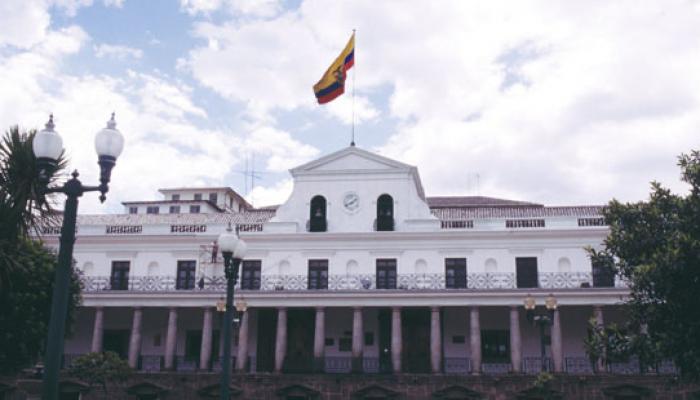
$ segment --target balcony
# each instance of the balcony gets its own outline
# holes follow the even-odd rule
[[[397,274],[397,288],[383,290],[411,290],[415,291],[446,290],[456,291],[502,289],[516,289],[516,273],[473,273],[467,275],[467,288],[447,289],[445,273],[427,273],[425,274]],[[224,276],[208,276],[197,280],[198,284],[192,289],[177,289],[175,276],[129,276],[127,286],[117,291],[148,292],[225,292],[226,280]],[[541,272],[538,276],[538,289],[563,289],[590,288],[594,278],[592,274],[584,272],[550,273]],[[327,289],[310,289],[317,292],[330,291],[359,291],[376,289],[376,274],[355,274],[353,275],[328,275]],[[289,275],[262,275],[259,281],[259,291],[308,291],[308,275]],[[112,289],[109,276],[82,276],[83,292],[118,292]],[[612,281],[610,287],[625,288],[627,283],[618,279]],[[235,288],[240,291],[241,279]],[[245,286],[243,290],[255,290]],[[525,291],[533,289],[522,289]]]

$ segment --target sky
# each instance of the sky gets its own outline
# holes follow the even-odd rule
[[[96,184],[99,172],[92,140],[113,112],[127,144],[114,170],[107,202],[102,206],[94,193],[81,198],[80,213],[121,212],[121,201],[159,199],[158,188],[189,186],[230,186],[258,206],[282,203],[292,190],[290,168],[349,146],[352,118],[352,79],[355,86],[354,110],[357,146],[418,167],[427,195],[482,195],[558,205],[606,204],[611,198],[633,202],[646,199],[653,179],[679,193],[687,192],[676,163],[679,154],[700,148],[700,0],[627,1],[454,1],[178,0],[2,0],[0,6],[0,126],[4,131],[14,124],[26,129],[41,129],[52,112],[72,169],[78,169],[85,184]],[[354,67],[343,96],[326,105],[317,105],[312,87],[348,41],[353,29],[357,29]],[[257,175],[254,188],[246,174],[254,166]]]

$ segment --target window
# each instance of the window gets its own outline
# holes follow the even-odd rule
[[[180,212],[180,206],[170,206],[169,209],[169,213],[172,214],[179,214]]]
[[[113,261],[111,273],[110,284],[112,290],[128,290],[128,282],[130,265],[130,261]]]
[[[129,214],[137,214],[138,212],[138,207],[129,207]]]
[[[310,206],[309,232],[324,232],[327,230],[326,211],[326,199],[322,196],[318,195],[312,198]]]
[[[200,206],[198,205],[190,205],[190,209],[189,207],[190,213],[200,213]]]
[[[502,363],[510,362],[510,355],[509,330],[483,330],[481,333],[481,343],[483,362]]]
[[[592,267],[593,287],[615,287],[615,272],[611,269],[605,265],[597,262],[593,262]]]
[[[452,336],[452,343],[457,344],[464,344],[466,340],[464,335],[454,335],[456,336]]]
[[[396,269],[396,259],[376,259],[376,289],[396,289],[397,278]]]
[[[394,231],[393,206],[393,199],[389,194],[384,194],[378,197],[377,204],[377,208],[376,231]]]
[[[195,277],[196,261],[192,260],[177,261],[177,272],[176,289],[181,290],[194,289],[195,283]]]
[[[261,260],[244,260],[242,263],[241,286],[241,289],[250,290],[259,290],[261,285]]]
[[[537,258],[535,257],[518,257],[516,260],[516,272],[517,288],[534,288],[538,287]]]
[[[200,193],[195,193],[194,196],[194,200],[197,201],[201,201],[202,199],[202,194]]]
[[[328,289],[328,260],[308,260],[308,289],[312,290],[323,289]]]
[[[467,288],[467,273],[466,258],[445,258],[445,280],[446,288],[450,289],[459,288]]]
[[[175,201],[179,201],[180,199],[180,194],[172,194],[171,199],[171,200]]]
[[[217,203],[217,199],[218,199],[217,193],[209,193],[209,201],[215,204]]]
[[[157,206],[148,206],[147,209],[147,214],[159,214],[159,207]]]

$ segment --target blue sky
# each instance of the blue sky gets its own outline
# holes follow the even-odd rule
[[[486,195],[555,204],[601,204],[613,197],[629,201],[644,199],[653,179],[682,192],[675,156],[700,146],[700,4],[697,0],[593,2],[494,2],[356,1],[350,2],[251,0],[6,0],[0,6],[0,117],[1,126],[40,127],[52,111],[72,163],[89,182],[98,176],[91,139],[113,110],[128,144],[114,172],[112,189],[106,207],[91,198],[83,199],[82,212],[120,211],[120,201],[157,198],[157,188],[178,186],[227,185],[248,196],[257,206],[282,202],[291,190],[289,168],[344,147],[349,144],[351,99],[349,93],[325,106],[316,105],[311,88],[356,29],[356,140],[359,146],[419,167],[428,195]],[[245,188],[242,172],[253,156],[260,176],[254,188]]]

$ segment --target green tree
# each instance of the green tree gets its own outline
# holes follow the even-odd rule
[[[31,143],[36,132],[22,132],[16,127],[11,127],[0,141],[0,296],[0,373],[9,374],[37,361],[46,338],[52,298],[52,288],[57,260],[54,252],[35,240],[43,224],[56,224],[56,214],[50,200],[44,195],[36,178],[38,174]],[[80,301],[80,288],[78,276],[73,273],[68,314],[68,328]],[[52,171],[51,182],[55,181],[66,164],[62,157],[56,170]]]
[[[630,333],[630,349],[643,362],[652,363],[662,356],[672,358],[685,377],[700,379],[700,302],[697,297],[700,289],[700,152],[694,151],[678,157],[682,180],[689,185],[689,193],[682,195],[675,194],[653,181],[649,201],[623,204],[613,199],[603,211],[610,232],[604,243],[606,248],[600,252],[590,251],[593,261],[612,268],[629,282],[631,290],[627,328]]]
[[[133,372],[126,361],[121,359],[115,352],[108,351],[100,353],[87,353],[75,359],[69,370],[69,374],[86,383],[91,387],[99,385],[107,394],[108,384],[115,382],[122,382],[128,379],[129,375]]]
[[[18,267],[13,271],[9,294],[2,297],[0,312],[0,374],[10,374],[36,362],[41,354],[47,336],[52,297],[52,290],[56,260],[56,253],[42,246],[40,242],[28,239],[21,239],[14,244],[12,249],[4,249],[11,252],[10,256]],[[71,287],[67,321],[69,326],[81,301],[79,278],[74,271]]]

